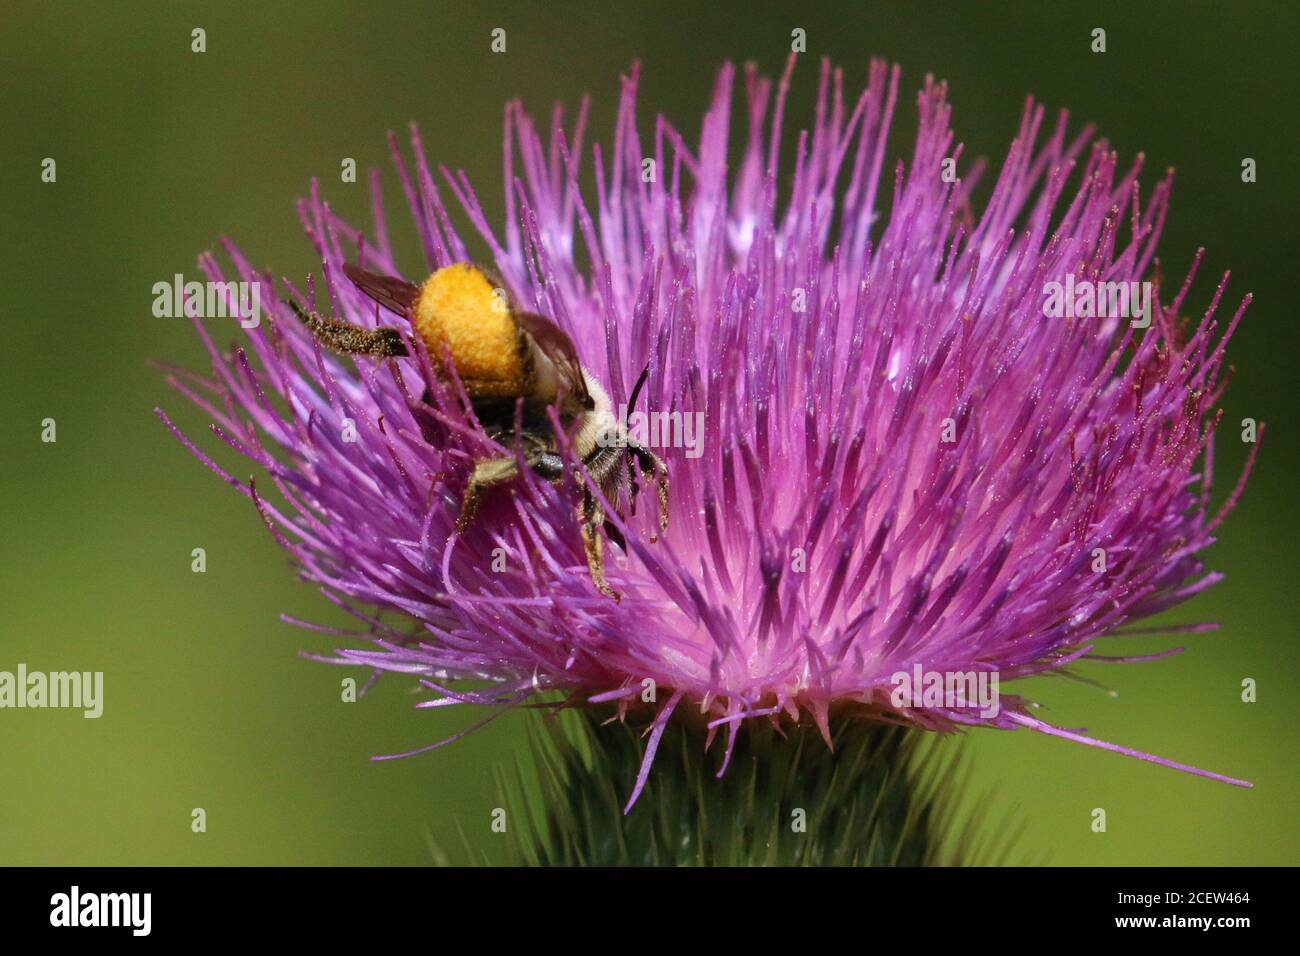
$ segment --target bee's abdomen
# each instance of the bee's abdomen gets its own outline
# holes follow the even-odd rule
[[[458,375],[472,395],[493,396],[515,396],[524,394],[530,377],[528,354],[522,335],[511,314],[503,293],[497,291],[482,271],[468,263],[459,263],[437,270],[425,282],[413,309],[412,322],[436,362],[449,350]]]

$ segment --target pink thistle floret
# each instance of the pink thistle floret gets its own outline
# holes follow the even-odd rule
[[[1217,514],[1209,510],[1213,437],[1226,342],[1248,306],[1247,295],[1221,333],[1217,314],[1227,275],[1199,324],[1179,317],[1200,258],[1166,304],[1154,255],[1171,194],[1171,175],[1140,195],[1141,156],[1126,170],[1089,128],[1069,138],[1065,113],[1044,130],[1045,110],[1030,101],[982,214],[971,208],[978,165],[959,178],[945,85],[926,79],[912,154],[882,190],[886,143],[897,98],[899,70],[873,61],[866,91],[847,102],[842,72],[822,64],[813,131],[799,134],[792,170],[779,166],[793,58],[778,84],[745,70],[745,143],[735,175],[727,174],[735,69],[723,67],[694,147],[661,115],[645,143],[636,124],[637,71],[624,79],[612,150],[593,146],[591,185],[580,187],[587,102],[568,133],[557,108],[546,142],[518,102],[506,106],[504,230],[495,231],[464,174],[437,169],[516,305],[545,315],[565,329],[618,408],[645,367],[648,410],[703,425],[695,440],[656,445],[671,477],[671,526],[660,536],[653,506],[610,500],[608,513],[626,548],[608,547],[608,575],[622,600],[599,594],[588,575],[573,493],[591,478],[567,450],[573,480],[557,487],[531,474],[487,502],[465,535],[455,534],[460,499],[474,459],[501,453],[467,412],[461,385],[412,335],[407,316],[379,309],[342,275],[344,262],[418,282],[431,269],[472,259],[412,127],[410,166],[390,134],[396,170],[428,264],[407,274],[393,258],[376,171],[371,173],[374,227],[365,235],[333,214],[314,184],[298,211],[324,265],[319,310],[356,324],[390,326],[409,336],[411,357],[344,359],[322,350],[285,303],[313,301],[315,287],[262,296],[270,318],[227,354],[195,323],[214,360],[210,380],[175,372],[172,382],[211,415],[215,434],[265,470],[280,497],[232,477],[166,422],[192,451],[247,496],[308,579],[364,623],[365,647],[342,648],[326,660],[413,675],[433,696],[421,705],[489,704],[488,718],[554,690],[571,702],[654,710],[636,800],[670,716],[691,707],[726,738],[720,774],[743,721],[814,719],[826,734],[831,709],[944,731],[967,724],[1030,728],[1244,785],[1041,722],[1022,699],[1004,697],[996,714],[953,702],[898,707],[894,674],[988,672],[1007,680],[1058,670],[1093,655],[1095,640],[1185,600],[1216,581],[1198,559],[1242,485]],[[1123,317],[1047,317],[1045,289],[1064,282],[1153,282],[1147,329]],[[275,287],[227,242],[239,278]],[[209,280],[225,279],[214,257],[202,257]]]

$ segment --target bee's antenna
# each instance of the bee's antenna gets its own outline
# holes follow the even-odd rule
[[[628,404],[628,409],[629,413],[635,409],[639,395],[648,378],[649,368],[648,362],[635,384]]]

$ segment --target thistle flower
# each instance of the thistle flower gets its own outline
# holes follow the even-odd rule
[[[612,148],[592,147],[590,186],[581,186],[587,102],[568,132],[557,108],[546,140],[517,101],[505,107],[506,202],[499,231],[463,173],[432,172],[413,126],[410,164],[390,133],[393,160],[427,262],[412,273],[394,259],[376,171],[371,174],[374,225],[365,234],[333,213],[315,185],[297,210],[322,262],[323,288],[284,281],[264,323],[228,355],[195,323],[214,360],[210,379],[176,372],[174,384],[212,416],[214,434],[265,470],[283,501],[267,501],[264,483],[238,481],[162,419],[211,468],[246,495],[306,577],[364,624],[359,640],[323,660],[414,676],[432,696],[417,706],[490,705],[487,719],[557,690],[567,702],[641,714],[649,735],[628,807],[642,790],[668,722],[701,714],[708,742],[721,735],[720,777],[746,721],[786,725],[808,716],[830,743],[831,716],[944,730],[971,725],[1033,729],[1233,783],[1244,783],[1045,724],[1025,700],[1004,697],[994,714],[967,700],[897,704],[895,674],[996,673],[1003,681],[1063,669],[1082,659],[1143,660],[1094,654],[1097,639],[1185,600],[1217,581],[1198,558],[1242,488],[1215,514],[1208,504],[1225,347],[1250,298],[1219,329],[1226,275],[1199,323],[1179,317],[1201,255],[1171,297],[1160,286],[1156,247],[1169,203],[1171,174],[1143,196],[1140,156],[1125,169],[1107,145],[1030,102],[983,211],[971,205],[979,164],[960,177],[945,85],[926,78],[911,159],[882,176],[900,73],[873,61],[864,93],[846,100],[844,75],[823,62],[812,131],[798,134],[792,168],[781,161],[793,58],[777,84],[746,68],[743,148],[733,176],[728,169],[735,69],[722,67],[696,144],[660,115],[647,142],[637,122],[637,71],[624,79]],[[456,518],[472,461],[496,451],[468,411],[459,379],[416,339],[404,314],[380,309],[343,275],[344,262],[418,282],[431,269],[473,259],[454,206],[483,241],[513,303],[548,317],[570,334],[584,363],[620,407],[647,366],[647,407],[673,424],[702,422],[698,441],[655,445],[671,476],[671,527],[661,536],[653,508],[605,501],[617,539],[607,574],[623,599],[603,596],[590,581],[573,500],[579,484],[599,492],[566,446],[570,482],[551,484],[531,472],[484,504],[473,527],[457,535]],[[355,324],[393,327],[413,346],[407,357],[343,359],[323,350],[287,307],[290,298]],[[1052,288],[1153,281],[1147,328],[1129,316],[1050,316]],[[241,279],[275,287],[229,242],[225,247]],[[212,281],[226,276],[210,254],[199,261]]]

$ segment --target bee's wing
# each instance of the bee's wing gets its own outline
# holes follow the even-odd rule
[[[349,263],[345,263],[343,269],[346,276],[371,299],[398,315],[409,317],[411,308],[419,297],[420,287],[403,279],[369,272]]]
[[[585,377],[574,344],[567,334],[547,318],[534,313],[515,312],[514,317],[519,326],[532,338],[541,352],[553,365],[560,379],[567,387],[571,395],[575,396],[585,408],[590,409],[593,404],[587,389]]]

